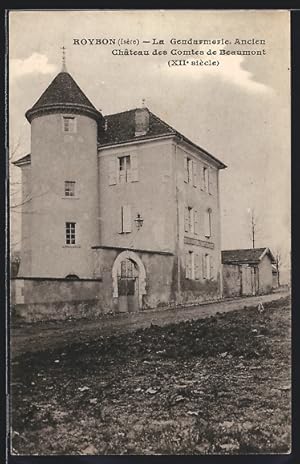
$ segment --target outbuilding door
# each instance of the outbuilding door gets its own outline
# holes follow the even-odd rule
[[[242,266],[241,268],[242,272],[241,276],[242,284],[242,295],[246,296],[255,295],[256,293],[256,282],[255,269],[251,266]]]
[[[138,311],[139,307],[139,275],[138,270],[136,264],[131,260],[125,257],[120,263],[118,270],[118,288],[119,310],[121,312],[133,312]]]

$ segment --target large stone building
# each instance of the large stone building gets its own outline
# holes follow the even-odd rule
[[[31,126],[31,152],[14,163],[21,168],[24,200],[22,219],[22,242],[19,275],[13,285],[14,300],[19,304],[44,304],[62,302],[94,300],[99,311],[129,311],[167,305],[216,299],[221,296],[220,208],[219,203],[219,170],[225,168],[224,164],[181,134],[144,107],[110,115],[104,117],[87,98],[68,72],[64,70],[57,75],[32,108],[25,115]]]

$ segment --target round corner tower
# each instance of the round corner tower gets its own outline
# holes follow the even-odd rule
[[[65,277],[69,275],[75,275],[81,278],[93,277],[92,245],[98,245],[99,231],[98,208],[98,182],[97,149],[98,127],[103,121],[102,115],[91,103],[68,72],[64,69],[54,79],[32,108],[26,112],[26,117],[31,125],[31,149],[29,174],[31,199],[29,214],[23,215],[22,237],[24,253],[28,255],[23,263],[22,276],[41,277]]]

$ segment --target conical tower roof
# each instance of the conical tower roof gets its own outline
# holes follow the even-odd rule
[[[72,77],[68,72],[62,71],[56,76],[31,109],[26,112],[26,117],[30,123],[33,118],[44,114],[48,114],[54,112],[72,112],[85,114],[97,120],[102,119],[102,115],[94,106],[86,96]]]

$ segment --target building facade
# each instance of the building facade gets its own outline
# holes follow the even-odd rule
[[[196,145],[144,107],[104,117],[87,98],[67,71],[58,74],[33,107],[25,114],[31,125],[31,153],[14,163],[22,169],[23,212],[22,217],[22,241],[19,273],[16,284],[21,304],[48,302],[56,296],[48,295],[46,281],[70,287],[69,300],[80,299],[75,286],[89,281],[90,297],[97,300],[104,311],[133,311],[167,305],[190,303],[220,298],[222,291],[220,233],[219,171],[227,166]],[[64,298],[58,288],[59,300]]]

